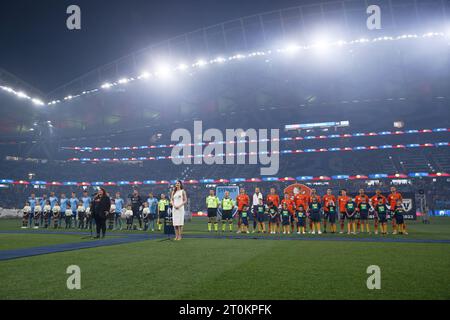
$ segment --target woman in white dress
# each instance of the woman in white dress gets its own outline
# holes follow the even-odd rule
[[[175,187],[171,194],[172,214],[173,224],[175,231],[175,240],[181,240],[184,222],[185,211],[184,207],[187,202],[187,197],[181,181],[177,180]]]

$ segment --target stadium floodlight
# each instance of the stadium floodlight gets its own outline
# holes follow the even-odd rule
[[[112,84],[110,83],[103,83],[105,84],[101,85],[101,88],[104,89],[108,89],[112,87]]]
[[[222,63],[226,62],[226,59],[222,57],[217,57],[217,58],[213,60],[213,62]]]
[[[20,98],[27,98],[27,95],[25,93],[21,92],[17,92],[17,96]]]
[[[160,64],[156,69],[155,75],[158,77],[165,79],[170,78],[172,73],[172,71],[170,67],[168,65],[164,64]]]
[[[206,66],[208,63],[204,60],[201,59],[199,60],[195,63],[194,62],[193,67],[197,67],[195,66],[201,67]]]
[[[41,106],[44,105],[44,102],[39,99],[35,98],[33,98],[32,101],[35,105]]]
[[[183,71],[187,70],[189,67],[189,66],[183,63],[180,63],[177,68],[178,70]]]
[[[129,82],[130,80],[126,78],[123,78],[117,81],[119,82],[117,83],[121,84],[125,84]]]
[[[301,48],[302,47],[294,43],[290,43],[286,45],[282,51],[286,53],[290,54],[298,52]]]
[[[151,74],[149,72],[145,71],[141,73],[141,74],[136,78],[140,80],[142,79],[146,79],[150,78]]]

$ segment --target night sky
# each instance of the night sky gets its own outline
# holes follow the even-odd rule
[[[0,67],[14,74],[26,82],[46,93],[67,82],[89,71],[139,49],[146,47],[154,43],[207,26],[248,15],[314,2],[313,0],[162,0],[155,1],[147,0],[71,0],[2,0],[0,6]],[[66,8],[72,4],[80,5],[82,17],[82,31],[69,31],[66,27]]]

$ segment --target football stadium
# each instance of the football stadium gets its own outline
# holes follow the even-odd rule
[[[152,2],[137,1],[13,2],[0,13],[2,48],[0,55],[0,300],[332,300],[449,300],[450,292],[450,0],[231,1],[227,2],[189,1]]]

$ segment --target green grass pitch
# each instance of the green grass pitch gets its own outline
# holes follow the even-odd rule
[[[450,243],[423,243],[332,241],[313,241],[317,238],[364,238],[381,238],[374,235],[328,235],[293,235],[289,237],[301,237],[304,241],[238,239],[186,238],[181,241],[148,240],[139,242],[57,253],[0,261],[0,299],[228,299],[446,299],[450,299]],[[0,250],[5,250],[84,241],[82,235],[66,234],[0,234]],[[450,218],[434,218],[428,226],[416,221],[408,223],[409,236],[387,235],[388,238],[403,239],[450,240]],[[81,267],[81,290],[68,290],[66,286],[66,267],[73,264]],[[369,265],[378,265],[381,269],[381,290],[368,290],[366,284],[368,276],[366,270]],[[206,218],[196,218],[186,225],[186,234],[206,234]],[[11,230],[19,231],[20,220],[0,220],[0,231]]]

